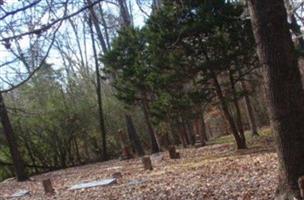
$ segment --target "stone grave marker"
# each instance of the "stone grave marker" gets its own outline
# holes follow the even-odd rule
[[[80,183],[76,184],[69,188],[69,190],[73,190],[84,189],[95,187],[102,186],[107,186],[117,183],[117,179],[115,178],[110,178],[108,179],[104,179],[90,182]]]

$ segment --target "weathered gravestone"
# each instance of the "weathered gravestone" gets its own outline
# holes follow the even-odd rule
[[[149,156],[146,156],[142,157],[142,162],[145,170],[153,170],[152,164],[151,160]]]
[[[168,150],[170,159],[180,159],[180,153],[176,151],[176,150],[175,146],[171,145],[172,146],[169,146]]]
[[[116,172],[112,174],[112,178],[117,179],[122,178],[122,173],[120,172]]]
[[[159,153],[154,153],[156,154],[152,154],[150,158],[153,164],[154,163],[159,163],[163,161],[164,159],[164,158],[163,154]]]
[[[46,179],[42,181],[42,183],[44,190],[45,194],[54,194],[55,192],[55,190],[54,190],[50,179]]]

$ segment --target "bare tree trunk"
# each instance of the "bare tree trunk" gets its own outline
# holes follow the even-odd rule
[[[109,32],[108,29],[105,18],[104,17],[104,12],[102,7],[99,3],[99,8],[101,15],[101,21],[104,28],[105,37],[106,41],[105,39],[108,49],[111,49],[110,40]]]
[[[260,135],[258,133],[257,127],[256,120],[254,112],[251,101],[249,94],[248,96],[248,91],[246,85],[247,84],[242,81],[241,80],[241,85],[243,90],[245,93],[244,97],[247,113],[249,121],[251,132],[252,136],[256,136]]]
[[[179,134],[175,133],[179,131],[176,131],[176,126],[175,128],[173,120],[168,117],[169,118],[169,122],[170,126],[169,124],[170,127],[171,135],[173,139],[174,145],[178,145],[181,144],[181,140],[180,139]]]
[[[15,135],[14,134],[13,129],[10,122],[2,94],[0,91],[0,114],[1,122],[4,132],[5,137],[7,141],[12,158],[15,171],[16,175],[18,181],[24,181],[28,178],[25,171],[25,167],[24,162],[21,157],[18,147]]]
[[[143,98],[142,105],[145,118],[148,129],[148,131],[150,138],[151,145],[152,151],[152,153],[155,153],[160,152],[160,149],[156,139],[156,137],[151,123],[148,106],[146,100],[145,95],[144,93]]]
[[[233,102],[236,112],[236,120],[239,133],[241,140],[246,140],[245,137],[243,125],[242,119],[241,112],[237,96],[237,91],[235,85],[234,77],[233,76],[232,71],[229,71],[229,77],[231,86],[231,90],[233,98]]]
[[[89,145],[88,135],[89,134],[85,133],[86,134],[83,139],[84,142],[83,147],[86,158],[85,159],[86,161],[90,161],[91,160],[90,151],[89,153],[89,148],[88,143]]]
[[[264,73],[264,78],[266,86],[267,99],[269,104],[269,111],[272,130],[276,139],[280,170],[279,177],[279,184],[275,199],[282,199],[286,200],[297,199],[301,199],[297,180],[304,175],[304,150],[303,146],[304,142],[304,96],[298,64],[287,21],[287,16],[283,0],[249,0],[248,2],[252,23],[255,38],[257,45],[257,50],[260,61],[263,65]]]
[[[74,136],[73,141],[76,154],[76,156],[78,164],[81,164],[82,162],[80,154],[79,147],[77,140],[76,136],[75,138]]]
[[[299,46],[303,51],[304,47],[304,40],[302,35],[301,26],[299,26],[296,18],[294,12],[295,12],[294,9],[291,4],[290,0],[284,0],[286,8],[287,8],[287,13],[290,20],[290,27],[292,31],[295,35],[297,38],[298,44],[299,42]]]
[[[245,139],[243,136],[243,138],[239,135],[237,127],[231,114],[229,111],[227,103],[225,99],[220,85],[214,72],[212,71],[211,70],[211,75],[214,82],[217,95],[220,101],[223,112],[225,117],[228,122],[233,135],[235,139],[236,143],[238,149],[243,149],[247,148]]]
[[[157,10],[161,9],[162,5],[162,0],[153,0],[152,3],[152,10],[154,14]]]
[[[94,26],[97,33],[97,36],[103,51],[103,53],[106,53],[108,50],[107,46],[102,33],[101,29],[99,25],[99,21],[93,6],[90,6],[89,9],[90,16]],[[87,0],[88,5],[92,5],[92,1],[91,0]]]
[[[132,25],[132,21],[131,16],[129,12],[128,7],[126,1],[127,0],[117,0],[119,5],[120,10],[120,14],[122,23],[123,26],[127,26],[127,27]]]
[[[205,118],[204,120],[205,116],[204,118],[204,112],[202,112],[200,116],[200,120],[201,134],[201,140],[202,144],[206,145],[205,144],[207,140],[208,141],[207,133],[206,129]]]
[[[210,123],[205,124],[207,125],[207,130],[209,131],[207,131],[209,138],[213,138],[213,132],[211,131],[213,131],[210,125]]]
[[[138,135],[134,126],[133,121],[130,115],[126,114],[125,115],[125,119],[127,126],[127,130],[130,141],[133,148],[139,156],[143,156],[145,154]]]
[[[181,117],[183,128],[186,134],[188,143],[190,145],[194,145],[195,143],[195,137],[194,137],[190,126],[188,122],[188,120],[186,120],[182,117]]]
[[[101,88],[101,83],[99,70],[99,66],[98,61],[97,54],[94,37],[92,25],[90,22],[90,28],[92,43],[93,50],[95,63],[96,79],[96,85],[97,83],[96,91],[98,103],[98,112],[100,120],[99,119],[99,124],[102,137],[102,158],[104,161],[108,159],[106,141],[106,133],[105,122],[104,118],[103,111]]]
[[[188,143],[186,134],[184,129],[180,121],[178,120],[177,119],[177,124],[179,133],[179,137],[181,141],[184,148],[186,148]]]

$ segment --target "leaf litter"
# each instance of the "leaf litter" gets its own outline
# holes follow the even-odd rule
[[[277,155],[272,151],[254,151],[251,149],[243,151],[235,151],[232,144],[219,144],[198,148],[178,149],[181,154],[181,159],[170,160],[167,152],[161,153],[162,159],[156,161],[152,159],[153,171],[144,171],[140,158],[123,161],[115,160],[56,171],[34,176],[29,181],[23,182],[16,182],[15,179],[10,179],[0,183],[0,199],[11,199],[12,195],[19,191],[30,191],[30,195],[22,196],[21,200],[46,200],[50,199],[63,200],[87,200],[91,199],[122,200],[172,200],[197,200],[201,199],[212,200],[268,200],[274,198],[274,193],[277,183]],[[95,187],[77,190],[69,190],[70,187],[76,184],[84,182],[97,181],[103,179],[111,178],[112,174],[120,172],[122,176],[114,185],[102,187]],[[50,178],[56,193],[53,195],[45,195],[43,189],[41,182],[44,178]]]

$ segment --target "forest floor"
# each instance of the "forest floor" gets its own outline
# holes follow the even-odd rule
[[[227,136],[211,141],[207,147],[195,148],[179,149],[182,159],[174,160],[169,159],[167,152],[161,153],[164,159],[152,159],[154,170],[144,172],[140,158],[123,161],[115,160],[106,162],[93,164],[56,171],[34,176],[29,181],[18,183],[13,178],[0,183],[0,199],[8,199],[14,193],[20,190],[30,190],[30,194],[19,199],[31,199],[38,200],[55,199],[66,200],[70,199],[81,200],[101,199],[106,200],[159,200],[172,200],[186,199],[189,200],[200,199],[207,200],[267,200],[272,199],[277,181],[276,177],[277,173],[277,157],[274,152],[273,141],[270,135],[270,131],[266,129],[260,132],[263,134],[259,137],[254,137],[248,136],[249,149],[245,150],[235,150],[232,136]],[[122,176],[117,183],[109,186],[77,190],[68,190],[71,186],[77,183],[98,180],[105,178],[111,178],[114,172],[121,172]],[[40,181],[46,178],[51,178],[56,194],[52,195],[45,195]]]

